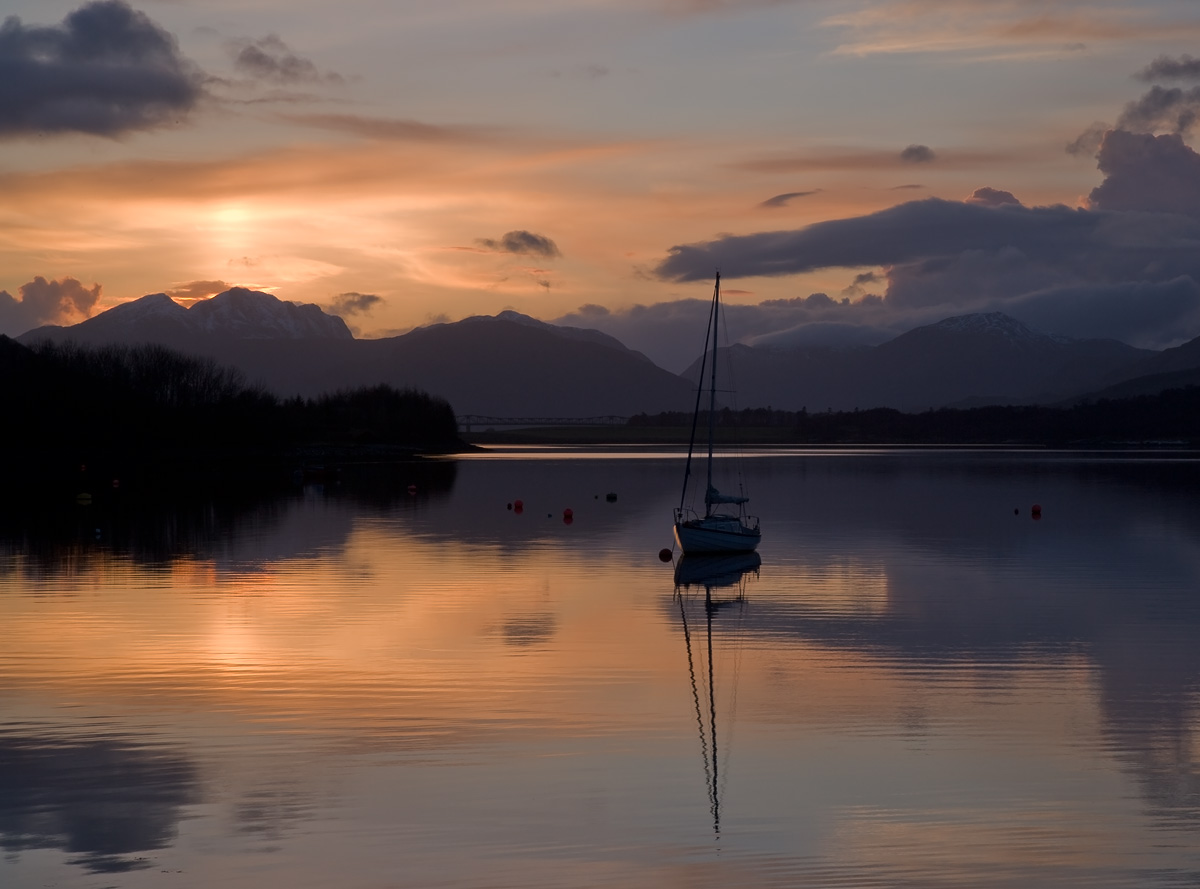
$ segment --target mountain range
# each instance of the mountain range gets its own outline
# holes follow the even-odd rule
[[[447,399],[458,413],[504,417],[584,417],[691,410],[700,360],[679,376],[600,331],[551,325],[512,311],[419,328],[401,336],[356,340],[342,319],[313,305],[297,305],[261,292],[235,288],[186,309],[162,293],[128,302],[71,327],[40,327],[17,338],[22,343],[74,341],[90,345],[154,342],[238,368],[250,380],[286,398],[380,383],[420,389]],[[1067,338],[1036,332],[1003,313],[961,315],[909,331],[879,345],[843,347],[735,345],[722,351],[732,361],[736,406],[818,411],[892,407],[907,411],[992,404],[1068,403],[1090,397],[1122,397],[1200,383],[1200,338],[1166,351],[1142,350],[1114,340]]]
[[[160,343],[187,354],[208,357],[241,370],[249,380],[283,397],[310,397],[329,391],[385,383],[401,388],[416,388],[447,399],[460,416],[469,414],[508,417],[587,417],[687,409],[693,400],[691,384],[605,334],[592,330],[558,327],[512,312],[423,327],[397,337],[355,340],[343,321],[313,305],[298,306],[262,292],[235,288],[185,309],[163,294],[144,296],[69,327],[45,326],[18,337],[20,343],[72,341],[86,345]]]

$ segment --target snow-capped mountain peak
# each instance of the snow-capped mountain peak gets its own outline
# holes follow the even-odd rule
[[[299,304],[282,300],[270,294],[239,287],[235,287],[211,298],[194,304],[187,311],[191,326],[199,332],[231,335],[241,339],[286,339],[319,338],[352,339],[352,335],[345,323],[339,316],[326,314],[320,307],[313,304]]]
[[[1045,338],[1045,335],[1031,329],[1016,319],[1002,312],[992,312],[953,316],[927,326],[927,329],[955,333],[981,333],[1004,337],[1008,339],[1018,341],[1039,340]]]

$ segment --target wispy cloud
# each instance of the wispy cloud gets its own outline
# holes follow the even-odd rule
[[[785,206],[793,200],[810,196],[819,193],[819,189],[806,191],[790,192],[776,195],[760,203],[759,206],[765,208],[777,208]]]
[[[222,280],[198,280],[174,285],[164,291],[171,298],[181,302],[193,302],[209,298],[236,286]]]
[[[1125,44],[1177,39],[1186,34],[1200,35],[1200,25],[1191,15],[1172,16],[1161,8],[1136,8],[1105,0],[991,0],[985,4],[974,0],[897,0],[874,3],[827,17],[822,24],[845,34],[835,54],[858,55],[909,53],[955,53],[983,59],[998,54],[1018,58],[1028,53],[1069,52],[1092,43],[1120,42]]]
[[[430,124],[407,119],[385,118],[346,114],[283,114],[278,117],[291,123],[323,130],[344,133],[367,139],[378,140],[433,142],[466,142],[479,141],[490,135],[498,135],[501,131],[495,128]]]
[[[1034,152],[1024,148],[1014,148],[1008,151],[948,150],[935,153],[925,145],[913,144],[901,150],[867,149],[858,148],[826,149],[819,151],[762,156],[732,163],[729,167],[748,172],[778,174],[836,171],[882,171],[904,169],[936,161],[940,169],[983,167],[1023,160],[1034,155],[1041,156],[1041,148]]]
[[[336,72],[320,70],[314,62],[297,54],[277,35],[272,34],[263,38],[234,40],[228,45],[237,73],[253,79],[286,84],[309,83],[344,84],[345,78]]]
[[[514,230],[506,233],[499,239],[477,239],[476,243],[488,250],[498,252],[539,256],[545,258],[556,258],[561,256],[561,252],[553,240],[545,236],[522,230]]]

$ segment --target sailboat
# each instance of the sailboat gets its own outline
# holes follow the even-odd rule
[[[762,538],[758,518],[747,515],[745,506],[749,498],[744,496],[723,494],[713,485],[713,457],[716,410],[716,386],[718,323],[720,304],[720,272],[716,276],[704,351],[702,356],[698,387],[680,505],[675,511],[674,532],[677,543],[684,554],[705,553],[754,552]],[[705,367],[711,361],[709,369],[708,439],[707,446],[707,480],[704,499],[705,509],[702,517],[686,505],[702,399]]]

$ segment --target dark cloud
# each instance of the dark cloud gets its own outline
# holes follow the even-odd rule
[[[1040,330],[1054,332],[1069,331],[1075,337],[1110,338],[1154,348],[1162,348],[1196,336],[1200,329],[1200,285],[1189,275],[1162,282],[1135,281],[1106,284],[1078,284],[1029,293],[997,304],[997,308]]]
[[[273,34],[254,41],[235,41],[231,46],[235,68],[241,74],[254,79],[287,84],[321,82],[339,84],[344,83],[344,78],[337,73],[320,71],[313,62],[295,54],[280,37]]]
[[[1027,208],[1012,205],[988,207],[934,198],[904,203],[866,216],[820,222],[799,230],[725,236],[704,244],[682,245],[671,248],[667,259],[656,269],[659,277],[680,281],[705,280],[718,267],[727,278],[788,275],[834,267],[868,267],[890,265],[929,255],[951,255],[970,250],[984,250],[1007,244],[1021,246],[1042,253],[1065,249],[1091,238],[1101,221],[1096,215],[1062,206]]]
[[[927,146],[919,144],[912,144],[903,149],[900,154],[900,159],[907,163],[925,163],[932,162],[936,157],[935,153]]]
[[[384,302],[383,298],[373,294],[366,294],[355,292],[347,292],[335,296],[332,303],[333,314],[344,315],[368,314],[374,307]]]
[[[1066,145],[1067,153],[1078,156],[1094,156],[1098,150],[1105,134],[1112,128],[1109,124],[1097,121],[1093,123],[1074,140]]]
[[[1200,86],[1188,89],[1154,86],[1144,95],[1126,106],[1116,124],[1116,128],[1138,133],[1166,130],[1175,133],[1188,133],[1195,124],[1200,110]]]
[[[1178,134],[1153,135],[1113,130],[1106,134],[1097,157],[1100,170],[1106,174],[1105,181],[1088,195],[1092,207],[1109,210],[1178,213],[1200,218],[1200,156],[1183,142]]]
[[[815,190],[784,193],[770,198],[762,202],[759,206],[766,208],[776,208],[785,206],[793,200],[813,195],[821,191],[817,189]]]
[[[882,283],[886,280],[882,275],[872,271],[861,273],[855,276],[851,284],[841,291],[843,296],[852,297],[856,297],[864,295],[868,292],[868,287]],[[810,299],[817,296],[824,296],[824,294],[813,294]]]
[[[986,187],[977,188],[966,200],[966,203],[993,207],[1008,204],[1022,205],[1020,201],[1010,192]]]
[[[120,0],[97,0],[71,12],[59,26],[26,26],[15,15],[6,18],[0,28],[0,136],[78,132],[113,137],[174,122],[191,110],[202,97],[201,72],[181,55],[174,37],[143,14]]]
[[[100,296],[101,287],[98,283],[87,289],[76,278],[66,277],[61,280],[49,280],[38,276],[19,288],[19,297],[14,297],[5,290],[0,290],[0,333],[15,336],[35,327],[51,323],[69,323],[89,317]]]
[[[499,240],[491,239],[478,239],[476,243],[492,251],[552,258],[560,257],[561,253],[554,241],[545,236],[522,230],[516,230],[505,233]]]
[[[1165,80],[1200,80],[1200,59],[1184,54],[1177,59],[1164,55],[1159,57],[1135,75],[1138,79],[1149,82]]]
[[[837,307],[839,318],[813,317],[815,305],[793,306],[790,328],[777,316],[775,328],[753,333],[758,342],[779,342],[765,335],[791,329],[798,343],[819,335],[823,324],[862,324],[877,330],[906,329],[952,315],[981,311],[1004,311],[1047,333],[1118,338],[1137,346],[1163,347],[1200,334],[1200,157],[1176,134],[1156,135],[1110,129],[1099,144],[1097,159],[1105,181],[1092,192],[1087,209],[1057,206],[1025,207],[1009,192],[983,187],[963,202],[934,199],[907,202],[866,216],[823,222],[796,230],[722,236],[706,243],[675,246],[656,270],[661,279],[706,282],[717,267],[726,279],[799,274],[829,268],[866,269],[842,293],[855,301]],[[865,292],[879,282],[881,295]]]

